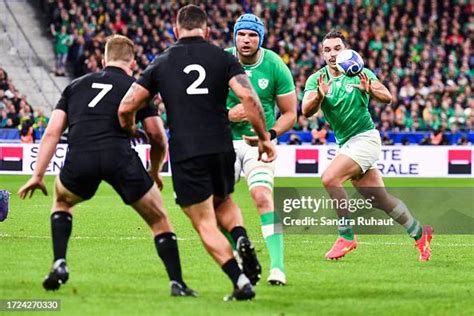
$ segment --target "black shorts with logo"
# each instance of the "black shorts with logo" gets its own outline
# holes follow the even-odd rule
[[[176,203],[183,207],[188,206],[202,202],[212,195],[222,198],[226,197],[234,191],[234,173],[235,153],[233,150],[220,153],[203,155],[176,162],[171,161],[173,185],[176,196]]]
[[[95,193],[101,181],[104,180],[112,186],[126,204],[131,204],[137,201],[146,194],[153,184],[153,181],[143,166],[137,153],[130,146],[124,146],[126,147],[95,151],[82,151],[76,150],[68,152],[66,158],[64,165],[59,176],[62,184],[73,193],[86,200],[91,198]]]

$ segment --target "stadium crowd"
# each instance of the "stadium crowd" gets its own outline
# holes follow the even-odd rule
[[[8,73],[0,66],[0,128],[11,129],[18,129],[19,131],[20,139],[22,143],[34,143],[36,139],[40,139],[47,125],[49,118],[45,116],[43,107],[39,107],[34,111],[32,107],[28,102],[26,96],[19,92],[8,78]]]
[[[279,1],[253,2],[229,1],[207,1],[200,4],[210,16],[211,42],[222,47],[232,46],[232,30],[236,18],[243,13],[250,11],[263,18],[267,31],[264,46],[278,53],[290,69],[294,77],[300,106],[304,91],[305,82],[309,75],[324,65],[318,49],[322,38],[327,31],[336,27],[343,31],[351,48],[361,53],[367,65],[392,92],[393,102],[387,106],[371,100],[369,108],[377,128],[383,133],[402,131],[408,132],[433,131],[432,136],[423,143],[442,144],[444,132],[453,133],[474,130],[474,99],[472,95],[474,56],[471,44],[474,38],[474,5],[466,1],[403,1],[290,1],[286,6]],[[55,47],[58,65],[57,74],[62,76],[61,61],[67,56],[76,77],[86,73],[100,70],[104,43],[107,36],[116,33],[128,36],[135,42],[137,49],[138,74],[152,61],[155,55],[166,49],[174,40],[172,25],[177,9],[187,1],[158,3],[148,0],[91,0],[87,1],[61,0],[50,2],[48,6],[52,32],[55,36]],[[309,120],[300,115],[293,130],[311,132],[313,143],[326,143],[328,128],[322,113]],[[298,135],[291,137],[298,144]]]

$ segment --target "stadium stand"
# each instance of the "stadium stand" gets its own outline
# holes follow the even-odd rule
[[[34,143],[35,139],[40,139],[50,118],[45,115],[44,109],[40,107],[35,111],[28,102],[25,95],[22,95],[8,78],[8,74],[4,69],[0,67],[0,139],[5,142],[11,142]]]
[[[69,83],[70,78],[56,78],[48,73],[52,70],[54,57],[51,53],[52,45],[47,37],[43,36],[44,22],[39,19],[34,9],[33,4],[26,1],[0,1],[0,129],[0,142],[31,142],[40,138],[48,121],[47,117],[58,98],[62,89]]]
[[[389,106],[372,101],[369,106],[373,118],[386,143],[420,144],[462,144],[474,142],[474,101],[472,93],[474,59],[471,46],[474,38],[474,4],[468,2],[450,1],[331,1],[290,1],[286,5],[279,1],[249,3],[234,0],[230,1],[207,1],[201,4],[210,16],[212,42],[223,47],[231,46],[233,23],[240,14],[250,11],[262,17],[265,22],[267,30],[264,46],[277,52],[289,67],[294,77],[300,106],[307,77],[324,64],[318,50],[322,36],[330,29],[337,27],[343,31],[351,48],[361,53],[367,65],[392,92],[394,101]],[[115,32],[131,37],[137,46],[137,60],[141,72],[155,56],[167,48],[174,40],[172,25],[177,9],[187,1],[168,2],[156,5],[153,1],[90,0],[85,1],[66,0],[44,3],[49,16],[51,28],[58,34],[62,28],[72,40],[72,45],[64,47],[75,77],[101,69],[102,50],[107,36]],[[294,133],[280,137],[280,143],[286,143],[291,138],[315,144],[335,141],[321,114],[308,120],[301,115],[294,127]]]

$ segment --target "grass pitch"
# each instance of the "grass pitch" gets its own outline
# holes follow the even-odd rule
[[[400,230],[401,235],[359,235],[359,248],[340,261],[326,261],[323,257],[337,235],[285,235],[285,250],[288,285],[284,287],[270,287],[262,281],[257,287],[257,298],[249,302],[223,302],[221,297],[231,292],[231,285],[224,274],[205,251],[191,224],[174,202],[170,179],[166,178],[163,195],[173,224],[178,236],[185,281],[200,293],[200,298],[171,298],[165,271],[156,253],[149,229],[137,214],[123,203],[111,187],[103,183],[94,198],[77,206],[75,210],[73,229],[68,251],[69,281],[57,292],[45,292],[40,283],[50,267],[52,258],[49,214],[52,196],[44,197],[38,190],[32,200],[21,201],[12,193],[9,218],[0,224],[0,299],[61,299],[61,314],[70,315],[250,315],[422,315],[474,315],[474,254],[474,235],[436,235],[432,242],[433,256],[430,262],[420,263],[412,241]],[[246,189],[242,181],[236,188],[235,198],[243,210],[247,229],[256,246],[266,279],[269,263],[268,255],[260,231],[259,218]],[[395,186],[474,186],[474,179],[387,179],[387,184]],[[29,177],[0,175],[0,188],[14,193]],[[276,186],[320,186],[320,179],[276,179]],[[48,176],[46,180],[51,196],[53,178]]]

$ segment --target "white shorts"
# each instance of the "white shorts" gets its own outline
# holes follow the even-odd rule
[[[249,190],[255,187],[260,186],[266,187],[273,191],[275,165],[275,161],[267,163],[258,160],[258,147],[254,147],[249,145],[242,140],[235,140],[233,143],[236,155],[236,159],[234,167],[235,169],[235,182],[238,182],[242,173],[245,175]]]
[[[343,154],[349,157],[357,163],[360,167],[362,169],[362,173],[364,173],[368,170],[377,168],[376,162],[378,161],[381,151],[381,140],[380,135],[378,130],[374,129],[356,135],[352,137],[338,150],[337,154]]]

